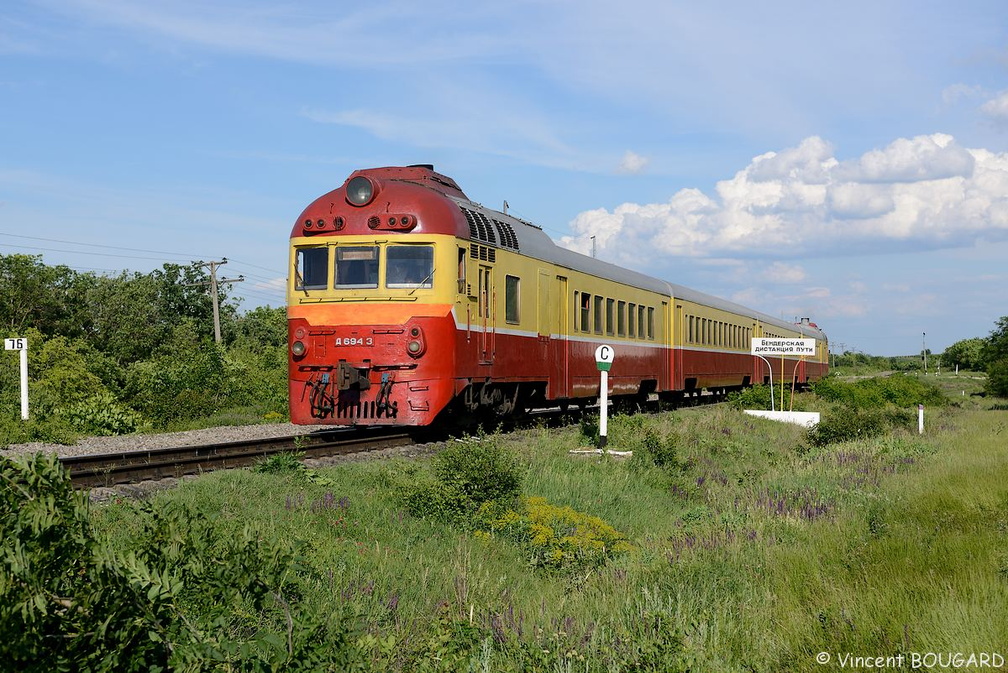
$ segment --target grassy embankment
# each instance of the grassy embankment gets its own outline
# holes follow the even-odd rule
[[[474,645],[458,656],[496,669],[568,665],[574,670],[603,670],[628,659],[627,647],[652,654],[636,660],[650,665],[713,670],[819,670],[816,653],[882,656],[911,652],[990,652],[1005,647],[1008,621],[1008,415],[960,394],[961,408],[929,409],[925,435],[901,429],[862,441],[811,447],[800,428],[749,418],[727,407],[612,419],[610,446],[637,450],[634,460],[572,458],[568,451],[587,442],[576,428],[479,439],[505,446],[518,455],[525,472],[523,492],[601,518],[629,538],[633,550],[601,563],[552,570],[530,568],[528,547],[406,512],[399,496],[425,467],[405,461],[350,463],[320,470],[314,484],[298,472],[277,476],[239,470],[212,474],[155,497],[156,507],[170,500],[217,516],[215,526],[237,529],[250,525],[261,536],[283,544],[306,540],[301,610],[332,614],[348,606],[382,647],[365,648],[376,668],[444,654],[430,643],[450,640],[460,624]],[[129,504],[98,509],[98,525],[114,537],[126,540],[137,515]],[[947,377],[942,386],[969,394],[969,380]],[[805,407],[821,405],[805,397]]]

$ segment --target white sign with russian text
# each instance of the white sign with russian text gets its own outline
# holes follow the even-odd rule
[[[751,345],[751,354],[764,356],[773,355],[807,356],[816,355],[816,341],[812,338],[752,338]]]

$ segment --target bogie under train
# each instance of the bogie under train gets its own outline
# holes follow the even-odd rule
[[[426,426],[442,415],[509,415],[538,407],[584,405],[599,395],[599,378],[593,353],[599,344],[613,345],[618,357],[609,374],[609,396],[627,401],[680,400],[705,390],[720,392],[770,380],[770,372],[763,360],[750,354],[751,337],[814,337],[816,355],[784,360],[787,381],[803,385],[827,374],[828,350],[826,336],[812,322],[789,323],[730,302],[558,247],[537,225],[471,202],[453,180],[424,165],[363,170],[353,173],[344,185],[309,204],[295,224],[290,239],[291,278],[288,289],[290,415],[299,424]]]

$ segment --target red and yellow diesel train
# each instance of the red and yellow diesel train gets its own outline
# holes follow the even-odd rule
[[[706,391],[722,392],[769,380],[770,370],[762,359],[749,354],[752,337],[803,337],[816,339],[815,355],[782,362],[788,380],[804,384],[828,373],[827,336],[807,319],[793,324],[702,293],[564,249],[533,224],[471,201],[452,179],[425,165],[358,170],[339,188],[315,200],[303,212],[291,231],[288,297],[290,416],[296,424],[427,426],[440,416],[493,414],[504,416],[537,407],[583,405],[598,397],[600,384],[594,354],[598,344],[610,344],[617,354],[608,378],[610,398],[641,402],[657,399],[678,400]]]

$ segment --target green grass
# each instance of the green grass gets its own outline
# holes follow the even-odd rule
[[[463,660],[500,670],[624,670],[815,671],[818,652],[879,656],[914,651],[998,651],[1008,628],[1008,415],[967,392],[962,406],[928,410],[925,435],[896,430],[863,442],[811,447],[799,427],[749,417],[725,407],[610,419],[610,448],[635,450],[634,458],[574,457],[568,451],[588,443],[576,427],[483,438],[513,451],[524,467],[524,493],[600,518],[630,538],[635,549],[602,565],[568,572],[532,569],[526,552],[504,539],[468,532],[435,518],[409,515],[396,495],[430,466],[401,460],[346,463],[319,471],[312,481],[299,473],[272,475],[246,470],[213,473],[153,497],[157,506],[173,500],[216,516],[216,525],[239,531],[248,525],[265,538],[291,545],[300,539],[310,571],[301,576],[302,609],[327,613],[348,605],[375,638],[393,637],[397,653],[373,653],[375,670],[413,667],[427,656],[448,663],[447,643],[459,643]],[[128,546],[138,513],[129,502],[96,508],[96,525],[121,548]],[[645,453],[648,433],[669,448],[674,459],[658,468]],[[813,410],[822,405],[807,396],[800,403]]]

